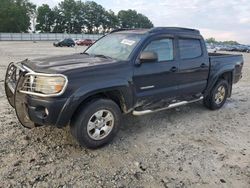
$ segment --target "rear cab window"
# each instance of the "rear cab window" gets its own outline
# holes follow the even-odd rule
[[[179,45],[180,59],[190,59],[197,58],[201,56],[202,56],[202,49],[200,39],[191,39],[185,38],[187,39],[179,39],[178,41]]]
[[[146,47],[143,51],[147,51],[154,52],[158,55],[158,62],[166,61],[170,61],[174,59],[173,47],[173,39],[169,38],[162,38],[164,39],[159,39],[151,41]]]

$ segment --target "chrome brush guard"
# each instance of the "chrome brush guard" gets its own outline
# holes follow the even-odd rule
[[[20,92],[19,92],[24,80],[25,76],[25,74],[29,72],[29,70],[24,67],[21,63],[10,63],[7,69],[5,79],[5,91],[8,101],[13,108],[15,108],[16,114],[19,120],[24,127],[31,128],[35,127],[34,123],[29,119],[28,113],[28,109],[26,104],[27,99],[27,95]]]

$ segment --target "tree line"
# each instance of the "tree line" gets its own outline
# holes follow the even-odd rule
[[[152,22],[144,15],[134,10],[121,10],[116,14],[111,10],[107,10],[101,5],[93,1],[82,2],[81,0],[64,0],[54,7],[50,7],[46,4],[37,7],[36,5],[27,0],[1,0],[0,13],[0,32],[27,32],[31,30],[31,22],[37,32],[48,33],[48,32],[55,33],[104,33],[119,28],[149,28],[153,27]]]
[[[207,44],[208,43],[217,44],[232,45],[238,45],[240,44],[236,41],[218,41],[214,38],[213,37],[206,39]]]

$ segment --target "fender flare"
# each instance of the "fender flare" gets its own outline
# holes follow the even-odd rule
[[[226,73],[230,73],[232,74],[232,78],[230,78],[233,79],[234,76],[234,69],[230,68],[230,69],[223,70],[219,71],[215,74],[208,80],[208,84],[206,89],[204,93],[205,96],[208,95],[211,90],[217,82],[220,77],[224,74]],[[230,85],[229,89],[230,89],[229,93],[231,96],[232,84],[232,83],[233,80],[231,80],[231,83],[229,83]]]
[[[109,85],[108,86],[107,82],[104,84],[102,81],[102,85],[99,86],[94,88],[92,86],[92,89],[85,86],[81,87],[72,94],[68,99],[64,105],[58,117],[56,124],[57,127],[63,127],[67,125],[70,121],[80,104],[81,104],[87,99],[92,96],[102,93],[116,91],[120,92],[121,95],[124,101],[125,108],[129,110],[131,107],[133,103],[133,92],[129,83],[127,81],[126,83],[122,82],[114,84],[109,83]],[[104,89],[103,85],[106,85]]]

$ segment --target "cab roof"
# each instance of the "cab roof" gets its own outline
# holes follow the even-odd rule
[[[114,30],[109,33],[130,33],[139,34],[156,33],[179,33],[196,34],[200,34],[199,30],[189,28],[175,27],[153,27],[155,28],[147,29],[133,29],[123,28]]]

